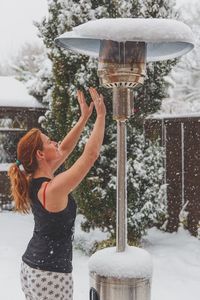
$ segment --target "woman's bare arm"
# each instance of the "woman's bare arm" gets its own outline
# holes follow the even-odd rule
[[[105,128],[105,118],[106,112],[105,105],[103,99],[103,95],[99,96],[95,89],[90,88],[90,91],[95,107],[97,113],[97,117],[92,131],[90,136],[85,146],[83,153],[70,169],[57,175],[54,179],[49,182],[48,187],[46,191],[47,200],[47,204],[50,205],[53,203],[54,210],[61,209],[66,206],[67,202],[67,195],[77,187],[87,174],[98,158],[103,140]],[[43,185],[40,191],[39,198],[42,195]],[[56,202],[56,209],[55,206],[55,200]]]
[[[95,103],[91,102],[89,107],[88,104],[87,106],[83,92],[78,90],[77,95],[77,97],[79,104],[81,112],[81,115],[78,121],[75,125],[65,137],[58,147],[59,148],[60,156],[59,160],[55,162],[54,167],[53,165],[54,172],[57,170],[68,157],[74,149],[77,144],[78,141],[93,110],[94,104]]]

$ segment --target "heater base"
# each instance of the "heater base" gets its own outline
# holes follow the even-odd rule
[[[90,300],[146,300],[150,300],[151,296],[150,297],[151,285],[151,278],[118,278],[101,276],[94,272],[90,272]]]

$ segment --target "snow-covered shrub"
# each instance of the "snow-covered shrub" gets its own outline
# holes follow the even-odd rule
[[[147,228],[156,225],[161,226],[166,218],[167,212],[166,189],[166,184],[164,184],[164,173],[165,171],[163,166],[164,156],[164,151],[162,147],[160,147],[158,141],[153,143],[150,141],[145,141],[144,134],[139,134],[133,130],[134,142],[129,146],[128,169],[128,221],[127,219],[129,236],[132,240],[140,238],[145,233]]]
[[[82,215],[78,214],[76,218],[76,222],[75,227],[76,227],[74,239],[74,247],[82,251],[88,255],[92,254],[96,249],[97,246],[101,241],[109,238],[109,234],[105,233],[104,233],[97,228],[98,229],[92,230],[92,228],[88,234],[88,232],[84,232],[81,228],[81,222],[82,224],[85,220],[85,217]]]
[[[163,150],[158,144],[145,141],[144,135],[133,129],[129,128],[132,134],[131,139],[131,144],[128,143],[127,152],[128,152],[127,171],[127,188],[128,210],[127,218],[128,228],[128,238],[130,243],[134,242],[138,242],[147,229],[155,225],[161,226],[165,221],[167,212],[166,193],[166,186],[163,182],[164,172],[163,161],[164,155]],[[82,225],[84,229],[89,231],[92,228],[98,227],[105,231],[110,233],[112,238],[115,238],[116,222],[116,140],[114,135],[110,148],[104,146],[103,153],[112,150],[112,159],[109,160],[109,167],[108,164],[107,155],[102,154],[96,167],[96,175],[87,179],[90,180],[90,197],[80,202],[80,208],[87,220]],[[84,182],[83,185],[80,190],[84,190]]]

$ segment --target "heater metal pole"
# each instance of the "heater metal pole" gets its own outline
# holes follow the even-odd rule
[[[125,251],[126,246],[127,242],[127,216],[126,218],[127,210],[127,199],[126,168],[127,153],[126,148],[126,121],[119,121],[118,119],[117,124],[117,227],[116,240],[117,252],[121,252]]]
[[[127,145],[126,128],[126,120],[131,116],[133,109],[133,95],[129,88],[123,87],[113,87],[113,117],[117,122],[117,200],[116,233],[116,248],[117,252],[124,252],[127,244],[127,177],[126,172],[127,154],[126,143]]]

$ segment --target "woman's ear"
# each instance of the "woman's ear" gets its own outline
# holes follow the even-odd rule
[[[36,153],[36,157],[38,160],[42,160],[44,158],[44,154],[41,150],[37,150]]]

